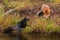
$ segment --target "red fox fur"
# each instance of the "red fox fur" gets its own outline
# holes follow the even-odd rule
[[[47,4],[43,4],[41,8],[41,10],[43,13],[43,17],[48,18],[50,15],[50,8]]]

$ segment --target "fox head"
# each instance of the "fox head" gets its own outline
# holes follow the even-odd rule
[[[47,4],[43,4],[41,8],[41,10],[43,13],[43,17],[48,18],[50,15],[50,11],[51,11],[49,6]]]

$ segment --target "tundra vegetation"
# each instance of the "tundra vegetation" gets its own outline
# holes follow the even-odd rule
[[[43,32],[41,33],[45,32],[50,33],[55,32],[60,33],[60,1],[58,0],[1,0],[0,5],[0,30],[4,30],[9,27],[12,27],[17,24],[17,22],[21,21],[25,16],[29,18],[30,19],[27,23],[26,29],[25,27],[22,31],[22,33],[28,33],[36,31],[39,32]],[[51,14],[49,18],[48,19],[41,17],[36,17],[36,13],[39,11],[40,11],[42,4],[48,4],[49,5],[51,10]],[[10,9],[15,9],[15,11],[11,12],[12,13],[6,16],[2,16],[5,15],[8,10],[12,10]]]

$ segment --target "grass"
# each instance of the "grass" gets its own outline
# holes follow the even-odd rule
[[[16,10],[20,9],[21,11],[21,8],[31,7],[36,4],[38,3],[33,4],[32,2],[31,4],[29,0],[25,1],[15,1],[11,2],[7,0],[2,1],[4,2],[4,5],[0,5],[0,22],[2,29],[6,29],[8,27],[12,27],[10,26],[16,25],[17,22],[21,21],[22,18],[25,18],[23,17],[21,17],[16,11],[17,15],[16,17],[16,14],[12,15],[10,15],[6,18],[5,19],[2,15],[6,14],[5,13],[5,12],[4,8],[7,7],[6,9],[18,9]],[[28,26],[24,29],[23,30],[24,33],[30,32],[36,29],[36,30],[40,29],[39,30],[47,32],[60,32],[60,26],[57,25],[54,20],[49,18],[48,20],[44,18],[39,18],[32,20],[31,18],[27,23]],[[54,1],[57,2],[59,1]],[[59,19],[58,18],[58,20],[59,20]]]
[[[60,25],[59,27],[56,23],[55,25],[55,21],[49,18],[48,20],[43,18],[40,18],[36,19],[36,21],[31,23],[32,24],[28,24],[30,25],[26,27],[23,31],[23,32],[27,33],[28,32],[32,32],[33,30],[37,30],[38,32],[38,30],[51,33],[52,32],[58,32],[59,34],[60,30]],[[30,20],[30,22],[31,22],[31,21]]]

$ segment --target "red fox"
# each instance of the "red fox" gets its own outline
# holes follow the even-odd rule
[[[40,14],[43,15],[44,18],[48,18],[50,15],[50,10],[51,12],[50,8],[47,4],[43,4],[41,8],[40,12],[38,12],[39,16]]]

